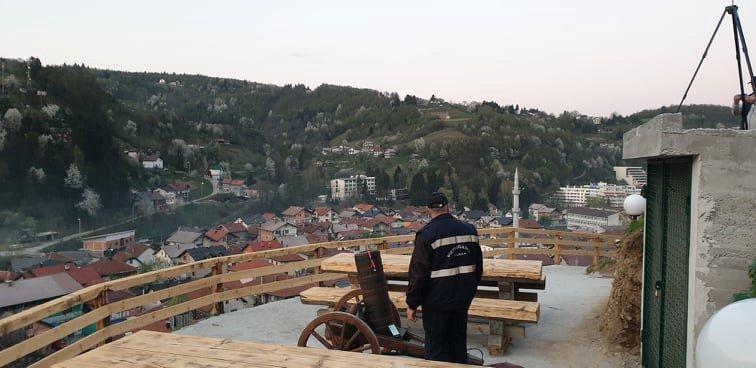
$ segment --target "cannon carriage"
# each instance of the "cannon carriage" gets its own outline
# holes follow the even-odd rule
[[[425,357],[424,339],[401,326],[401,319],[398,310],[389,297],[387,280],[384,273],[379,250],[355,253],[355,259],[359,289],[354,289],[342,296],[331,310],[321,314],[308,324],[301,333],[298,342],[299,346],[315,346],[315,340],[328,349],[378,354],[406,355],[421,358]],[[482,365],[483,361],[470,355],[468,363]]]

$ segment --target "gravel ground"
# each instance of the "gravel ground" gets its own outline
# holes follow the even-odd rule
[[[543,268],[547,279],[546,290],[538,291],[541,308],[539,324],[526,325],[526,339],[515,339],[504,357],[488,357],[485,347],[487,336],[475,334],[469,336],[468,345],[484,351],[486,363],[507,362],[518,364],[528,368],[553,367],[607,368],[612,367],[640,367],[639,357],[608,346],[598,330],[599,316],[603,311],[610,292],[612,279],[586,275],[584,267],[564,266],[549,266]],[[321,307],[301,304],[297,298],[268,304],[210,318],[176,332],[181,334],[290,345],[295,345],[302,328],[312,320]]]

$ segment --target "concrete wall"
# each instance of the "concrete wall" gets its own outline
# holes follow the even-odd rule
[[[704,324],[714,312],[729,304],[734,293],[748,288],[750,284],[747,273],[748,266],[756,257],[756,131],[745,131],[726,129],[682,129],[682,118],[680,114],[662,114],[625,134],[623,152],[624,159],[693,156],[691,212],[691,234],[689,274],[688,344],[689,366],[693,364],[692,358],[695,340]]]

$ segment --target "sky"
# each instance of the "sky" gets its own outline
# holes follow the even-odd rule
[[[506,1],[303,1],[287,0],[265,1],[34,1],[0,0],[0,57],[39,57],[44,64],[81,63],[92,67],[122,70],[199,74],[277,84],[302,83],[314,88],[323,83],[354,86],[429,98],[432,94],[456,102],[485,100],[538,108],[555,114],[566,110],[604,117],[615,111],[622,114],[678,103],[727,2],[710,0],[620,1],[574,0]],[[686,102],[728,105],[739,88],[731,21],[726,18]],[[747,40],[756,39],[756,5],[741,1],[741,19]]]

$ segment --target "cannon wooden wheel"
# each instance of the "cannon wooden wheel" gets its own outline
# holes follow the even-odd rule
[[[364,310],[364,294],[362,289],[354,289],[341,297],[334,306],[334,311],[346,312],[356,316],[359,312]],[[401,328],[401,319],[398,310],[393,302],[391,302],[392,313],[394,322],[397,328]]]
[[[374,354],[380,354],[381,350],[378,339],[376,335],[367,324],[354,315],[346,312],[335,311],[324,314],[316,318],[307,325],[302,332],[298,341],[298,346],[303,347],[308,346],[308,342],[312,336],[327,349],[358,352],[362,352],[369,351]]]

